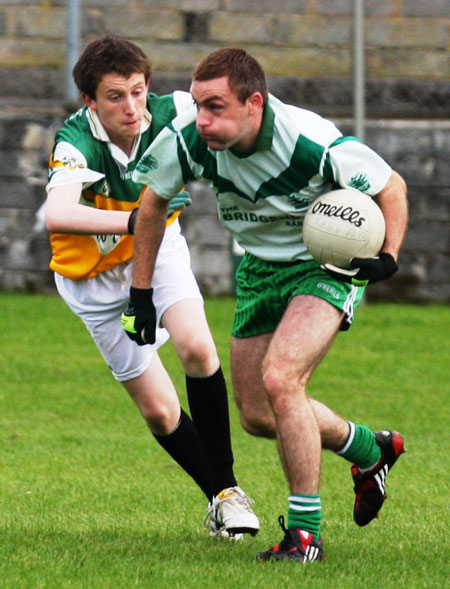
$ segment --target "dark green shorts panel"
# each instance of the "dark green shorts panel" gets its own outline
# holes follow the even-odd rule
[[[278,262],[268,262],[246,253],[236,273],[237,301],[232,331],[233,336],[243,338],[275,331],[291,299],[297,295],[312,295],[324,299],[345,313],[342,329],[348,329],[353,319],[353,313],[360,301],[364,292],[364,287],[356,287],[334,279],[321,269],[316,261]]]

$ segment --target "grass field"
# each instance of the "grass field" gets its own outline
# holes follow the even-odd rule
[[[441,306],[367,305],[360,309],[350,333],[341,334],[310,384],[310,393],[345,416],[375,429],[394,428],[403,432],[408,450],[388,478],[388,499],[378,520],[360,529],[352,521],[353,494],[348,462],[325,452],[322,477],[323,535],[327,559],[321,563],[256,563],[255,554],[282,539],[276,516],[286,513],[288,493],[273,442],[249,437],[240,427],[234,403],[230,403],[237,476],[241,485],[253,499],[263,527],[257,537],[238,542],[210,539],[203,525],[206,503],[200,491],[157,445],[120,385],[113,380],[81,323],[56,296],[0,294],[2,314],[0,337],[0,434],[1,438],[0,541],[0,588],[188,588],[348,588],[449,587],[449,516],[448,505],[450,308]],[[227,376],[229,331],[233,308],[232,299],[209,299],[207,311]],[[179,390],[185,409],[184,376],[169,344],[161,352]]]

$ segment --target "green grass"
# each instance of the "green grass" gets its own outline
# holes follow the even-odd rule
[[[310,393],[344,416],[374,428],[397,428],[404,434],[408,451],[388,479],[389,498],[380,518],[364,529],[352,522],[353,495],[348,463],[329,453],[324,453],[322,478],[323,534],[327,558],[323,563],[255,563],[255,554],[282,539],[276,516],[287,511],[287,490],[273,442],[249,437],[240,427],[233,402],[230,410],[238,482],[253,498],[263,526],[258,536],[238,543],[211,540],[202,524],[207,505],[200,491],[164,453],[148,433],[139,414],[119,384],[113,380],[80,321],[65,306],[57,296],[0,294],[2,317],[0,336],[0,437],[1,474],[0,501],[0,588],[109,588],[148,587],[154,589],[174,587],[193,588],[312,588],[445,587],[449,584],[448,420],[450,308],[442,306],[366,305],[360,309],[350,333],[341,334],[311,382]],[[229,376],[229,331],[233,308],[232,299],[208,299],[207,311],[225,369]],[[161,352],[185,405],[184,375],[169,343]]]

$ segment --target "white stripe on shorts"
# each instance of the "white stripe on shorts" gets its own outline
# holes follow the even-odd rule
[[[343,310],[345,314],[345,321],[349,324],[353,323],[354,309],[354,305],[358,292],[359,287],[352,285],[351,289],[345,301],[343,306]]]

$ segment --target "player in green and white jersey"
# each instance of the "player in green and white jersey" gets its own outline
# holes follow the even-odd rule
[[[251,501],[237,483],[233,469],[226,385],[213,339],[204,313],[203,300],[191,270],[189,252],[177,219],[179,212],[190,200],[187,193],[179,193],[164,225],[164,236],[154,275],[153,308],[157,324],[154,346],[140,347],[125,335],[119,320],[131,285],[133,248],[133,228],[141,197],[142,186],[131,181],[131,175],[141,155],[162,129],[176,115],[192,105],[191,96],[184,91],[161,97],[148,93],[152,67],[145,53],[133,43],[117,37],[105,37],[94,41],[87,46],[74,68],[74,76],[85,106],[69,118],[57,134],[51,156],[46,211],[47,228],[51,231],[52,258],[51,263],[58,291],[71,309],[82,319],[115,378],[121,382],[137,406],[156,440],[194,480],[207,497],[211,535],[235,537],[245,532],[255,535],[260,523],[250,507]],[[156,351],[170,336],[186,374],[186,389],[192,418],[181,408],[175,388]],[[139,340],[141,331],[134,330],[132,339]],[[133,331],[133,323],[128,322],[127,327]]]
[[[143,183],[148,182],[161,197],[170,198],[175,188],[188,180],[203,179],[216,194],[220,220],[245,250],[261,259],[276,261],[311,260],[301,237],[302,222],[309,204],[320,195],[339,186],[356,187],[371,196],[378,195],[393,171],[378,155],[354,138],[343,137],[334,124],[312,112],[287,105],[270,95],[264,109],[259,135],[253,148],[242,152],[233,147],[225,150],[213,150],[197,130],[198,121],[196,109],[186,111],[166,128],[145,157],[141,159],[134,176],[135,180]],[[166,174],[166,160],[163,155],[168,149],[170,154],[182,150],[177,160],[170,160],[170,175]]]
[[[363,289],[345,281],[349,278],[320,267],[307,252],[301,237],[302,219],[311,200],[335,187],[354,187],[377,199],[386,219],[386,237],[379,257],[358,261],[357,279],[372,282],[389,278],[397,269],[396,261],[407,226],[406,183],[381,157],[353,137],[343,137],[333,124],[312,113],[283,103],[268,94],[264,73],[258,62],[240,48],[225,48],[212,53],[195,68],[191,90],[197,109],[182,113],[161,133],[139,163],[132,178],[146,185],[136,230],[133,287],[144,293],[151,283],[153,265],[163,232],[168,203],[189,179],[203,179],[216,194],[220,219],[246,253],[237,273],[237,300],[231,354],[234,391],[244,428],[252,434],[276,439],[290,490],[287,528],[280,520],[285,535],[281,543],[258,555],[261,560],[295,559],[302,562],[322,559],[320,479],[321,448],[332,450],[351,462],[355,493],[354,519],[358,525],[366,525],[376,516],[384,501],[386,475],[404,449],[402,436],[395,431],[372,432],[369,428],[346,421],[320,402],[309,397],[305,388],[314,370],[326,354],[340,329],[348,328]],[[124,315],[131,315],[150,341],[154,329],[146,306],[130,306]]]

